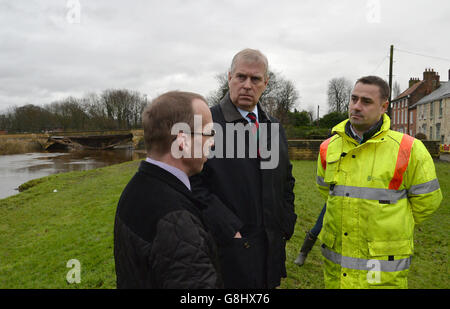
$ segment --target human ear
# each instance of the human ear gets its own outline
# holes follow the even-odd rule
[[[386,112],[388,108],[389,104],[389,101],[387,100],[382,104],[382,108],[383,112]]]

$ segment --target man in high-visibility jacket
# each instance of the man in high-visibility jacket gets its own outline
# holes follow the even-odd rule
[[[324,257],[324,267],[325,287],[333,288],[407,288],[407,275],[413,252],[413,240],[414,226],[427,218],[439,207],[442,196],[433,161],[429,153],[421,141],[406,134],[390,130],[390,119],[385,113],[388,106],[389,87],[383,79],[375,76],[368,76],[359,79],[354,86],[349,104],[349,118],[332,128],[334,135],[322,143],[318,160],[317,185],[327,204],[322,229],[318,237],[322,243],[322,253]]]

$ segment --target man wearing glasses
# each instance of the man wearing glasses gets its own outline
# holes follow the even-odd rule
[[[192,194],[189,177],[201,171],[207,159],[209,148],[213,145],[212,116],[204,98],[198,94],[174,91],[163,94],[146,107],[142,115],[147,158],[140,163],[139,169],[123,191],[117,207],[114,231],[114,251],[117,280],[117,288],[167,288],[176,289],[221,288],[222,283],[217,264],[216,248],[212,237],[206,229],[201,217],[201,211],[205,206],[195,200]],[[173,131],[173,128],[181,124],[184,130]],[[196,149],[202,149],[200,154],[196,153]],[[194,121],[198,116],[202,121]]]

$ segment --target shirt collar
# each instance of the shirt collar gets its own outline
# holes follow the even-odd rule
[[[151,158],[147,157],[146,160],[148,163],[156,165],[170,173],[176,177],[191,191],[191,188],[189,179],[186,173],[185,173],[181,170],[175,167],[160,161],[155,160]]]
[[[352,136],[358,143],[362,143],[361,142],[363,138],[358,135],[353,128],[353,127],[350,123],[350,128],[352,135]]]
[[[239,111],[243,118],[249,121],[250,123],[251,121],[251,119],[247,117],[247,116],[249,112],[242,109],[238,107],[236,107],[238,111]],[[254,109],[251,112],[255,114],[256,116],[257,123],[258,121],[259,123],[258,118],[258,109],[256,105],[255,105]]]
[[[379,121],[373,125],[370,129],[363,133],[363,136],[361,137],[357,134],[350,122],[349,120],[346,125],[345,131],[349,136],[353,138],[360,144],[365,142],[374,136],[381,128],[383,124],[383,117],[381,117]]]

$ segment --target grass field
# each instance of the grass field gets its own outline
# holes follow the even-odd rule
[[[113,225],[116,206],[122,190],[137,168],[139,161],[135,161],[89,171],[59,174],[35,180],[28,184],[29,189],[19,194],[0,201],[0,288],[115,288],[115,278],[113,252]],[[448,193],[450,189],[450,164],[439,162],[436,166],[444,200],[437,212],[427,221],[415,229],[415,253],[409,276],[409,288],[450,288],[448,259],[449,211]],[[316,163],[312,161],[294,161],[295,190],[296,196],[295,202],[298,219],[294,236],[287,244],[287,267],[288,277],[282,283],[281,288],[324,288],[319,245],[314,246],[305,265],[301,268],[293,263],[304,238],[304,231],[312,227],[321,209],[323,203],[315,186],[315,175]],[[65,278],[69,270],[66,265],[70,259],[77,259],[81,266],[81,284],[69,284]]]

